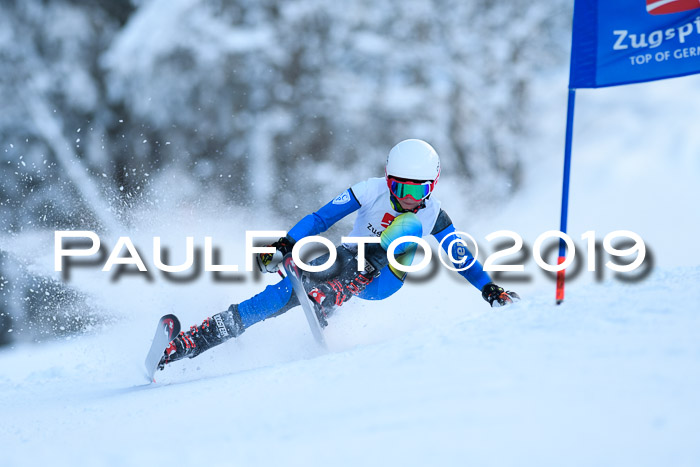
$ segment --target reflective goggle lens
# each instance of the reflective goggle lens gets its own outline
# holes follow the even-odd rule
[[[399,199],[410,197],[417,201],[419,201],[427,197],[431,191],[432,182],[425,182],[420,184],[407,182],[402,182],[394,179],[390,179],[390,188],[392,193]]]

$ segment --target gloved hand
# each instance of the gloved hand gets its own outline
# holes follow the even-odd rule
[[[493,307],[500,307],[521,300],[517,293],[510,291],[506,291],[501,287],[493,283],[487,283],[482,289],[482,297]]]
[[[277,251],[273,253],[263,253],[255,255],[256,263],[261,272],[265,273],[267,272],[274,273],[279,270],[279,265],[285,255],[291,252],[295,242],[288,237],[282,237],[277,241],[268,246],[276,248]]]

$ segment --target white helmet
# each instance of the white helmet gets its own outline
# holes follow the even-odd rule
[[[399,143],[392,148],[387,158],[385,174],[387,178],[391,176],[403,179],[436,182],[440,174],[440,162],[439,157],[434,148],[424,141],[417,139],[407,139]]]

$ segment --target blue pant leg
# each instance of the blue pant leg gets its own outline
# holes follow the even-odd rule
[[[382,300],[392,295],[400,289],[403,285],[403,281],[396,276],[391,270],[390,266],[387,266],[381,270],[381,274],[368,284],[364,291],[358,295],[359,298],[367,300]]]
[[[276,284],[267,286],[262,292],[239,304],[238,308],[243,324],[246,328],[258,322],[266,319],[274,315],[282,309],[291,305],[290,300],[296,301],[296,297],[292,293],[293,289],[289,278],[285,278]]]
[[[290,279],[286,278],[276,284],[268,286],[260,293],[240,303],[238,309],[243,323],[246,328],[256,323],[283,313],[300,304],[294,292]],[[349,267],[349,263],[355,257],[343,247],[339,247],[336,264],[328,270],[321,273],[316,273],[316,280],[322,281],[340,273],[343,267]],[[328,259],[329,253],[310,261],[311,266],[321,264]]]

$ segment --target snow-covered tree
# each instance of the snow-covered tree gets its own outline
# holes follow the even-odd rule
[[[34,229],[73,228],[114,232],[130,222],[130,209],[144,202],[155,203],[162,194],[148,186],[165,186],[173,173],[183,174],[195,188],[178,194],[182,198],[224,199],[228,204],[261,207],[284,214],[297,205],[311,211],[350,184],[365,177],[381,175],[387,151],[398,141],[412,136],[430,141],[442,156],[445,178],[468,180],[469,189],[488,187],[489,196],[506,197],[518,188],[520,170],[529,155],[521,153],[533,115],[529,91],[538,74],[564,65],[571,6],[566,0],[404,0],[333,2],[318,0],[122,0],[99,2],[78,0],[6,0],[0,15],[0,142],[0,194],[1,236],[15,236]],[[16,304],[35,283],[50,284],[45,278],[16,275],[2,290]],[[22,316],[36,316],[35,301],[23,300]],[[0,275],[14,269],[0,251]]]

